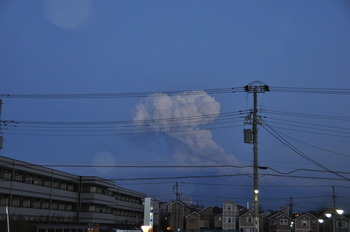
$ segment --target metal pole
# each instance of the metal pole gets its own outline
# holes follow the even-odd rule
[[[258,192],[259,194],[258,177],[258,126],[258,117],[257,112],[258,114],[257,103],[257,98],[258,88],[259,87],[255,86],[254,91],[254,99],[253,120],[253,148],[254,158],[253,165],[254,171],[253,169],[254,183],[254,232],[259,232],[259,199]]]
[[[9,211],[8,206],[6,206],[6,210],[7,224],[7,232],[10,232],[9,218]]]

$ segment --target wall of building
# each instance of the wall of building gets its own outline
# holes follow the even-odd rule
[[[55,222],[82,224],[104,224],[141,225],[143,221],[143,209],[142,200],[147,195],[137,192],[116,186],[114,182],[96,177],[82,177],[36,165],[0,156],[0,217],[4,217],[5,207],[9,206],[9,213],[12,219],[20,218],[25,220],[48,223]]]

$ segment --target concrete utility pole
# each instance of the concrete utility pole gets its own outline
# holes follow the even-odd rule
[[[253,189],[254,193],[254,232],[259,232],[259,195],[258,172],[259,168],[258,159],[258,124],[260,124],[258,113],[258,109],[257,96],[258,93],[263,93],[269,91],[269,87],[261,82],[255,81],[245,87],[245,91],[249,93],[253,93],[254,106],[252,113],[252,119],[250,114],[246,120],[248,124],[252,124],[252,130],[244,130],[244,138],[245,143],[253,143],[253,159],[254,157],[253,165],[254,187]]]

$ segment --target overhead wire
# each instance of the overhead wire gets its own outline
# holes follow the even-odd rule
[[[312,114],[308,113],[303,113],[286,111],[270,110],[262,109],[261,112],[269,114],[274,114],[288,116],[292,116],[305,118],[324,119],[330,120],[345,121],[350,121],[350,117],[341,116],[331,115]]]
[[[179,94],[186,95],[195,95],[202,94],[203,91],[208,94],[223,94],[237,92],[243,92],[245,88],[241,87],[232,87],[230,88],[218,88],[195,90],[181,90],[167,91],[145,92],[135,92],[113,93],[86,93],[80,94],[74,93],[68,94],[70,93],[60,94],[0,94],[0,98],[12,98],[29,99],[27,98],[36,99],[75,99],[98,98],[135,98],[152,97],[156,97],[161,96],[158,94],[175,95]]]
[[[7,134],[36,135],[46,135],[87,136],[100,135],[104,136],[115,135],[138,135],[142,134],[169,133],[173,133],[187,131],[192,131],[204,129],[219,129],[240,126],[234,123],[241,121],[240,116],[243,111],[239,111],[235,112],[228,112],[219,114],[197,115],[173,118],[166,118],[143,120],[115,121],[80,122],[59,122],[45,121],[21,121],[9,120],[5,122],[6,126],[6,129],[2,126],[3,131]],[[111,132],[107,133],[100,134],[102,132]],[[24,133],[29,131],[33,133]]]
[[[321,146],[312,145],[314,144],[307,143],[299,139],[297,139],[291,136],[284,134],[280,132],[278,133],[280,133],[284,136],[289,138],[300,143],[313,148],[323,151],[330,153],[334,155],[335,154],[347,157],[350,157],[350,154],[348,154],[332,150],[320,147]]]
[[[287,147],[303,158],[314,164],[322,169],[339,177],[345,180],[350,181],[350,179],[349,178],[334,171],[330,169],[324,165],[318,162],[307,155],[294,146],[289,142],[280,134],[268,124],[264,121],[263,120],[262,126],[264,129],[279,141]]]
[[[271,92],[279,92],[298,93],[317,94],[326,94],[349,95],[350,93],[350,89],[334,88],[315,88],[295,87],[283,87],[269,86]]]

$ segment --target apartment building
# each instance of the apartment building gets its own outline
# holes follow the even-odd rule
[[[22,220],[34,222],[38,225],[49,224],[98,225],[141,225],[143,222],[143,206],[142,201],[146,196],[145,194],[119,187],[112,181],[92,176],[79,176],[37,165],[1,156],[0,157],[0,216],[2,219],[6,218],[6,206],[11,220]]]

